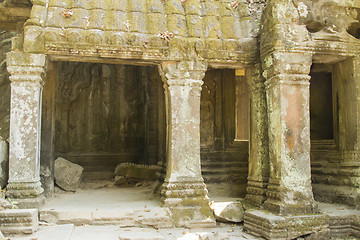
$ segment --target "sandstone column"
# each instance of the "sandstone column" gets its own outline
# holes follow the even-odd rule
[[[268,185],[269,175],[269,154],[268,127],[267,108],[265,86],[265,80],[261,74],[261,64],[257,64],[246,70],[246,75],[249,86],[250,94],[250,134],[249,157],[249,168],[246,200],[258,206],[262,205],[266,199],[266,190]]]
[[[213,216],[210,210],[207,192],[201,173],[200,156],[200,100],[201,88],[207,67],[207,63],[199,62],[163,62],[160,67],[160,71],[163,75],[167,113],[167,168],[166,177],[161,192],[163,204],[171,209],[174,221],[177,226],[199,225],[203,226],[209,225],[213,226],[214,222]]]
[[[43,81],[41,75],[44,71],[45,61],[45,55],[14,52],[7,53],[7,68],[10,74],[11,86],[11,101],[10,124],[9,180],[8,187],[7,196],[19,202],[19,207],[24,208],[38,208],[44,198],[40,195],[43,191],[40,181],[40,161],[39,157],[40,153],[40,145],[41,101]]]
[[[268,199],[264,203],[265,209],[284,215],[289,214],[302,214],[313,213],[316,208],[316,204],[313,198],[311,179],[310,156],[310,127],[309,104],[309,82],[310,78],[309,74],[312,61],[312,57],[311,53],[296,53],[275,51],[265,56],[263,64],[264,74],[266,81],[266,88],[268,109],[269,127],[269,141],[270,175],[269,184],[267,194]]]

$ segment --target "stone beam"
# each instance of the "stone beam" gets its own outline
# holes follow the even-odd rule
[[[209,200],[207,196],[207,190],[201,174],[200,153],[200,102],[201,88],[207,67],[207,64],[202,62],[163,62],[160,67],[160,71],[163,77],[165,91],[166,105],[167,129],[167,169],[165,181],[162,187],[161,193],[164,206],[169,207],[172,212],[174,222],[176,226],[214,226],[215,223],[213,215],[209,206]]]

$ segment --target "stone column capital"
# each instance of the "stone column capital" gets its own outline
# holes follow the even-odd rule
[[[162,62],[160,65],[160,71],[164,77],[163,79],[164,83],[170,86],[192,86],[196,87],[197,86],[201,87],[203,83],[202,79],[203,79],[208,66],[207,62],[193,61],[185,61],[179,62],[170,61],[166,62]]]
[[[13,51],[7,54],[7,71],[11,74],[10,79],[11,82],[30,82],[43,83],[41,76],[44,72],[44,68],[46,59],[46,55],[42,54],[34,54],[18,52]]]

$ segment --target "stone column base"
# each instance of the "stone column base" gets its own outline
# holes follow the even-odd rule
[[[0,211],[0,230],[5,234],[17,234],[22,233],[29,234],[33,233],[37,230],[39,226],[38,217],[38,210],[36,209],[7,209],[9,210],[4,210]]]
[[[261,210],[252,210],[245,213],[244,220],[244,230],[251,234],[273,240],[281,240],[294,239],[306,235],[314,235],[315,239],[327,239],[329,232],[329,216],[321,214],[302,215],[292,216],[280,216]]]
[[[216,226],[216,222],[212,211],[209,205],[209,199],[207,196],[207,191],[204,182],[181,182],[173,183],[165,182],[162,187],[161,192],[162,197],[161,199],[164,206],[169,208],[172,214],[172,218],[173,222],[176,227],[187,227],[191,228],[202,227],[212,227]]]
[[[267,187],[268,184],[264,182],[260,181],[256,181],[250,180],[248,182],[247,190],[247,194],[245,198],[245,200],[257,206],[261,206],[265,201],[267,199],[266,195]]]
[[[8,186],[7,184],[7,189],[6,196],[12,200],[10,201],[17,202],[17,206],[22,209],[36,208],[37,209],[41,208],[44,205],[45,201],[45,197],[41,195],[40,195],[43,191],[42,187],[40,182],[28,183],[9,182]]]

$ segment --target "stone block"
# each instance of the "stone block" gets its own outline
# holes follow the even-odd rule
[[[81,181],[83,173],[83,167],[77,164],[72,163],[69,161],[63,158],[58,157],[55,161],[55,166],[54,164],[55,172],[55,181],[58,186],[67,191],[76,191]]]
[[[40,220],[43,221],[50,223],[61,224],[67,224],[69,223],[77,225],[77,226],[85,224],[91,224],[93,219],[92,218],[92,213],[87,211],[63,211],[49,210],[45,210],[40,212]]]
[[[153,181],[157,179],[157,173],[160,169],[160,167],[155,165],[145,166],[147,165],[140,165],[128,163],[121,163],[116,167],[115,171],[115,175],[118,176],[122,176],[128,179],[141,180]]]
[[[243,221],[244,219],[244,210],[241,202],[215,202],[210,205],[210,206],[214,213],[216,219],[221,222],[228,222],[239,223]]]
[[[249,233],[254,235],[263,237],[267,239],[278,240],[296,239],[296,238],[307,235],[315,235],[320,238],[316,239],[329,239],[320,237],[327,235],[329,231],[329,216],[321,214],[300,215],[288,216],[282,216],[276,215],[266,211],[260,210],[254,210],[245,212],[244,219],[244,230],[248,231]]]
[[[0,211],[0,230],[5,234],[17,234],[24,233],[29,234],[33,233],[37,230],[39,226],[38,217],[38,210],[36,209],[10,209],[6,210]]]
[[[8,168],[9,162],[8,147],[8,143],[0,137],[0,187],[3,188],[6,186],[8,179]]]

